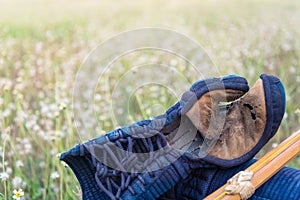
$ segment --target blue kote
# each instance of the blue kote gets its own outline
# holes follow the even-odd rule
[[[145,120],[120,128],[76,146],[61,155],[60,159],[66,162],[74,172],[81,186],[83,199],[89,200],[100,199],[202,199],[226,183],[228,179],[241,170],[245,169],[255,161],[253,157],[274,135],[278,129],[285,111],[285,94],[283,85],[277,77],[263,74],[250,90],[246,79],[235,75],[231,75],[220,78],[212,78],[198,81],[191,86],[190,90],[184,93],[180,101],[170,108],[165,113],[150,120]],[[285,167],[258,189],[250,199],[262,200],[271,199],[300,199],[300,171]]]

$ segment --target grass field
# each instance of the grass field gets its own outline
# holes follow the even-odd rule
[[[277,134],[258,155],[259,157],[281,142],[300,127],[300,3],[296,1],[249,1],[200,1],[194,0],[187,2],[177,0],[171,1],[148,0],[144,1],[100,1],[65,1],[49,0],[45,1],[27,0],[0,1],[0,127],[1,131],[0,158],[0,179],[1,177],[0,193],[1,199],[12,199],[14,189],[23,189],[24,193],[23,199],[80,199],[79,186],[72,172],[57,159],[57,154],[70,148],[81,141],[73,124],[72,101],[72,94],[76,73],[83,61],[95,47],[108,38],[122,31],[145,27],[160,27],[178,31],[192,38],[202,45],[218,68],[219,72],[216,76],[235,73],[246,77],[252,85],[262,72],[279,76],[286,87],[287,103],[286,113],[281,126]],[[123,110],[117,110],[118,115],[126,117],[125,123],[153,116],[172,105],[177,99],[168,97],[166,89],[152,88],[154,92],[138,91],[133,102],[139,109],[134,109],[128,117]],[[111,100],[107,96],[110,84],[119,78],[130,63],[121,60],[117,69],[107,76],[105,86],[99,88],[99,109],[100,128],[86,138],[93,137],[114,129],[115,125],[105,109]],[[179,62],[171,62],[191,81],[195,81],[197,77],[188,76],[192,73]],[[300,157],[292,161],[289,166],[300,169]]]

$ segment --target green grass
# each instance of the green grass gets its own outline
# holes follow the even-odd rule
[[[76,73],[88,53],[106,39],[122,31],[149,26],[172,29],[187,35],[201,44],[218,67],[219,72],[216,76],[234,73],[245,76],[252,85],[261,73],[273,74],[281,78],[286,88],[287,96],[286,114],[277,135],[259,153],[258,158],[281,142],[300,127],[300,26],[300,4],[295,1],[243,1],[242,5],[239,1],[205,1],[201,3],[195,0],[186,3],[178,0],[170,2],[164,1],[130,1],[125,3],[116,1],[99,3],[95,1],[18,1],[2,1],[0,11],[0,125],[1,133],[0,156],[2,160],[0,170],[9,174],[9,179],[1,182],[0,191],[2,199],[12,199],[13,189],[22,188],[25,192],[26,199],[78,199],[80,195],[79,186],[72,172],[57,159],[56,154],[65,151],[81,141],[73,124],[72,101],[72,90]],[[174,66],[191,83],[199,78],[193,72],[191,67],[179,60],[155,52],[141,52],[117,61],[99,85],[96,91],[99,95],[98,114],[100,128],[84,138],[91,138],[113,129],[118,125],[114,122],[106,108],[112,101],[109,95],[124,72],[134,64],[139,64],[137,60],[143,56],[144,60],[159,58],[160,63]],[[178,99],[165,88],[153,86],[143,88],[136,88],[136,95],[124,97],[129,103],[128,111],[120,109],[115,111],[122,120],[121,125],[153,116],[172,105]],[[288,166],[300,169],[300,159],[298,156]],[[175,84],[177,80],[170,80],[169,84]],[[66,105],[66,109],[60,109],[62,104]]]

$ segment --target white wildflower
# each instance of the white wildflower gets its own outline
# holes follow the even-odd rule
[[[13,171],[12,168],[8,167],[7,166],[6,171],[8,174],[12,174]]]
[[[21,185],[22,187],[22,178],[20,177],[14,177],[12,180],[12,185],[16,188],[20,187]]]
[[[9,174],[7,172],[4,172],[0,173],[0,178],[2,181],[6,181],[9,177]]]
[[[14,189],[13,192],[13,199],[20,200],[21,200],[21,197],[24,196],[24,193],[22,189],[17,189],[19,190]]]
[[[51,173],[50,178],[52,179],[56,179],[60,177],[59,173],[56,171],[55,171]]]
[[[22,161],[21,160],[17,160],[16,163],[16,167],[23,167],[24,165]]]

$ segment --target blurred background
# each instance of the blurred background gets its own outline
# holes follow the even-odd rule
[[[252,86],[262,72],[279,76],[286,87],[287,103],[286,112],[281,126],[277,134],[257,156],[258,158],[277,145],[300,127],[300,1],[258,0],[250,1],[199,1],[193,0],[186,2],[177,0],[169,1],[150,0],[138,1],[91,1],[67,0],[63,1],[51,0],[40,1],[36,0],[0,0],[0,126],[1,130],[0,159],[0,195],[2,199],[11,199],[14,195],[13,190],[20,188],[24,191],[24,199],[80,199],[79,185],[71,171],[57,159],[57,154],[70,148],[81,141],[73,125],[72,94],[76,72],[90,52],[105,40],[123,31],[145,27],[157,27],[170,29],[185,34],[199,43],[205,50],[219,70],[217,76],[235,73],[246,77]],[[176,102],[177,98],[170,98],[165,88],[154,86],[148,90],[137,91],[132,101],[131,111],[128,113],[121,109],[115,111],[126,120],[124,124],[156,115]],[[110,87],[130,66],[126,60],[120,60],[115,71],[107,75],[107,81],[97,88],[99,119],[99,129],[89,135],[91,138],[114,129],[116,125],[108,115],[109,111],[105,109],[112,99],[109,99]],[[182,62],[163,57],[159,59],[164,59],[185,75],[192,82],[197,80]],[[289,163],[289,167],[300,168],[300,157]],[[159,102],[160,106],[152,106]]]

